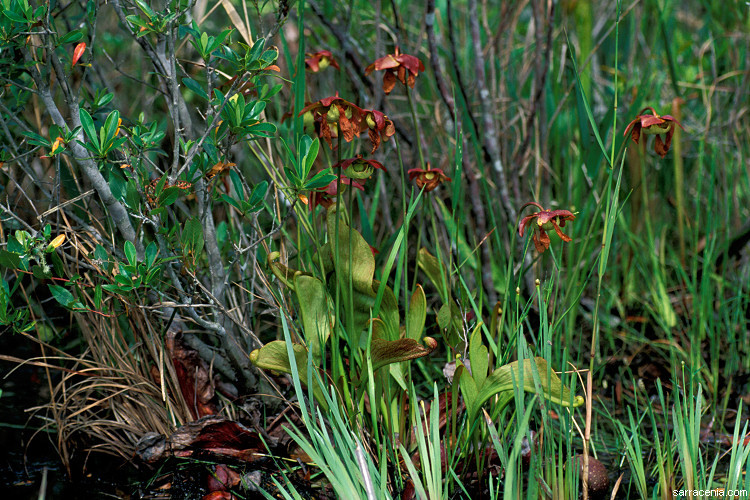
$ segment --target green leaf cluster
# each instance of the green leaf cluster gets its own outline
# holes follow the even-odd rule
[[[298,142],[296,154],[292,152],[288,145],[282,140],[284,146],[287,154],[288,161],[291,166],[284,165],[284,171],[290,186],[293,190],[297,192],[313,190],[322,188],[326,186],[336,179],[330,168],[318,172],[308,179],[319,153],[320,142],[317,138],[313,140],[308,135],[302,135]]]
[[[469,422],[474,422],[484,404],[496,395],[496,405],[500,410],[513,399],[515,387],[520,386],[526,392],[538,394],[550,401],[559,405],[576,407],[582,405],[584,401],[583,396],[574,396],[568,388],[564,386],[555,372],[548,369],[547,361],[541,357],[516,361],[500,366],[489,374],[489,365],[490,359],[488,349],[482,342],[482,331],[480,325],[475,328],[470,340],[468,360],[457,360],[457,368],[454,376],[458,381],[469,416]]]
[[[120,149],[127,139],[123,137],[117,137],[120,123],[120,116],[119,111],[114,110],[109,113],[104,124],[97,133],[93,118],[85,109],[81,108],[79,114],[83,130],[88,139],[87,142],[77,141],[83,146],[92,153],[93,157],[99,161],[105,160],[110,152]]]

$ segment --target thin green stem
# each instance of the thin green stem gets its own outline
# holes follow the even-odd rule
[[[410,114],[411,112],[412,120],[414,125],[418,152],[420,163],[418,168],[424,168],[425,164],[422,145],[421,140],[421,131],[417,117],[416,110],[416,106],[412,94],[411,89],[406,85],[406,93],[409,104]]]
[[[593,315],[593,329],[590,352],[589,366],[586,376],[586,415],[583,448],[583,460],[582,491],[584,500],[588,500],[589,494],[588,490],[589,482],[589,450],[591,438],[591,426],[593,402],[593,373],[599,350],[599,336],[600,328],[598,312],[600,305],[603,276],[606,270],[606,261],[611,243],[611,228],[607,228],[606,225],[613,224],[615,220],[610,218],[611,211],[617,210],[617,206],[612,206],[612,185],[616,147],[617,100],[618,96],[618,76],[620,4],[618,0],[615,27],[614,91],[613,116],[613,131],[610,158],[611,167],[608,184],[607,207],[605,230],[602,236],[602,251],[599,258],[600,263],[598,275],[597,290]],[[615,192],[614,201],[616,205],[617,195]],[[619,181],[618,183],[615,189],[619,189]]]

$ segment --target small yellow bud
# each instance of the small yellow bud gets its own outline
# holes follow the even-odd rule
[[[65,234],[60,234],[55,238],[51,241],[47,247],[47,252],[50,252],[55,249],[61,246],[65,240]]]
[[[63,138],[61,137],[57,137],[55,141],[52,145],[50,154],[54,156],[56,154],[63,148],[65,143]]]
[[[55,248],[57,248],[62,245],[65,240],[65,234],[59,234],[50,244]]]

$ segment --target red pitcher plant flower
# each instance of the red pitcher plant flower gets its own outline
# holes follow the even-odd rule
[[[418,188],[428,192],[433,190],[443,183],[451,181],[451,178],[446,175],[440,168],[431,168],[429,162],[426,163],[426,169],[413,168],[407,171],[410,180],[414,181]]]
[[[382,112],[375,110],[365,110],[365,119],[364,124],[366,125],[372,147],[371,153],[374,153],[380,145],[381,141],[386,141],[395,134],[395,128],[393,122]]]
[[[400,53],[399,47],[395,47],[395,54],[389,54],[384,57],[378,59],[365,69],[365,75],[369,75],[374,70],[386,70],[383,79],[383,89],[385,94],[389,94],[393,89],[397,80],[411,88],[414,88],[416,76],[421,72],[425,71],[424,64],[415,56]]]
[[[314,73],[316,73],[325,69],[330,65],[337,69],[340,69],[338,64],[329,50],[322,50],[314,53],[306,53],[305,63],[307,68]]]
[[[342,169],[346,177],[359,180],[368,179],[374,173],[375,169],[380,169],[385,171],[385,167],[378,161],[365,159],[360,154],[355,157],[344,160],[334,166]]]
[[[525,217],[521,221],[519,225],[519,235],[523,237],[525,230],[535,222],[534,233],[532,238],[536,249],[540,254],[549,248],[551,241],[547,231],[555,229],[556,234],[564,241],[569,243],[573,239],[563,233],[560,228],[565,226],[566,221],[570,221],[575,220],[575,215],[571,212],[567,210],[546,210],[539,204],[535,202],[528,202],[522,206],[520,211],[529,206],[539,207],[539,211]]]
[[[322,99],[305,107],[300,111],[299,117],[310,111],[315,121],[320,127],[319,135],[326,141],[331,149],[335,149],[331,140],[338,137],[340,131],[345,141],[350,142],[363,131],[363,124],[365,117],[365,111],[337,95]]]
[[[683,126],[672,115],[658,115],[653,107],[645,107],[634,120],[630,122],[626,128],[624,135],[626,136],[630,130],[632,140],[638,145],[641,133],[648,135],[656,135],[654,147],[655,152],[661,157],[664,158],[669,150],[674,132],[674,125]],[[644,114],[646,110],[650,110],[653,114]],[[665,139],[660,138],[662,134],[665,134]]]
[[[337,195],[337,180],[334,180],[324,188],[312,191],[310,195],[310,202],[309,204],[310,210],[314,210],[318,205],[322,205],[326,209],[334,204],[334,199]],[[342,175],[343,176],[339,176],[342,193],[344,190],[345,186],[349,185],[364,192],[364,186],[360,183],[346,177]]]
[[[333,141],[341,131],[344,141],[351,142],[355,137],[359,137],[362,132],[367,131],[372,145],[372,153],[379,147],[381,140],[385,141],[396,132],[392,121],[382,112],[375,110],[365,110],[339,97],[338,93],[334,96],[329,97],[307,105],[301,110],[298,116],[304,116],[306,125],[310,119],[315,123],[319,136],[326,141],[331,149],[335,149]]]

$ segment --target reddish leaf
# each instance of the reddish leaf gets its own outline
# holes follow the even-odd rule
[[[211,415],[186,424],[177,429],[169,438],[152,433],[142,437],[137,446],[137,452],[140,458],[150,463],[163,459],[171,455],[182,457],[189,457],[196,453],[207,452],[219,455],[231,457],[250,462],[258,458],[259,454],[265,451],[264,444],[256,432],[250,430],[238,423],[216,415]]]
[[[241,476],[234,470],[222,464],[218,464],[215,468],[214,472],[208,476],[207,486],[209,491],[218,491],[227,490],[235,486],[241,482]]]
[[[83,54],[86,48],[86,44],[85,42],[81,42],[75,47],[72,60],[72,66],[75,66]]]
[[[213,401],[215,394],[214,383],[210,376],[208,364],[199,356],[198,352],[187,346],[182,340],[178,333],[169,330],[166,340],[166,346],[172,360],[180,385],[181,391],[194,417],[198,418],[217,413],[217,409]]]

